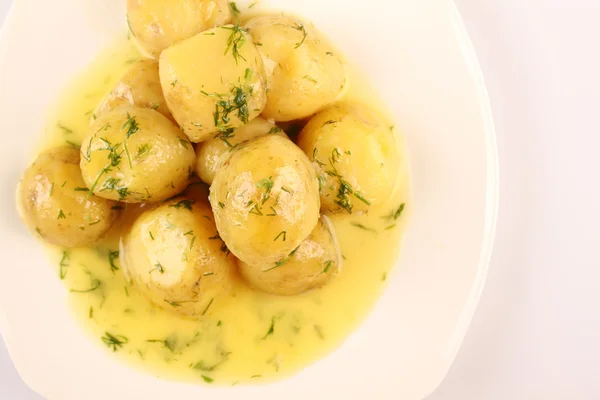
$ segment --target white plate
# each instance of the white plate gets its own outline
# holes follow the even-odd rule
[[[38,245],[19,221],[14,204],[14,193],[19,177],[29,161],[32,146],[41,135],[45,112],[67,81],[88,62],[119,30],[125,31],[125,0],[17,0],[5,24],[0,43],[0,128],[2,156],[0,160],[0,244],[3,256],[0,279],[0,328],[19,373],[33,389],[49,399],[65,400],[126,399],[190,399],[209,395],[211,399],[304,399],[338,395],[343,398],[418,399],[430,394],[441,381],[455,357],[473,313],[485,279],[495,225],[498,188],[498,172],[494,130],[485,88],[472,47],[453,3],[449,0],[370,0],[367,7],[364,2],[343,0],[263,0],[260,7],[291,11],[313,21],[355,63],[361,67],[392,110],[408,142],[414,186],[414,210],[401,262],[391,279],[390,286],[366,322],[338,351],[292,378],[269,386],[217,388],[163,381],[118,363],[104,350],[92,343],[72,318],[66,304],[67,293]]]

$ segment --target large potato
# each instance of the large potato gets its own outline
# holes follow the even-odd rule
[[[234,150],[232,155],[217,172],[210,190],[210,200],[218,230],[228,247],[238,258],[251,265],[264,265],[277,263],[289,256],[311,232],[317,224],[320,206],[317,180],[314,169],[306,156],[293,142],[276,135],[268,135],[241,144]]]
[[[235,130],[229,138],[219,138],[209,140],[200,144],[197,149],[196,173],[206,183],[211,184],[217,171],[224,159],[230,155],[230,150],[242,142],[261,136],[268,134],[275,134],[287,138],[287,135],[273,123],[259,117],[251,121],[246,125]]]
[[[323,111],[310,120],[299,135],[298,144],[311,159],[318,174],[323,212],[345,212],[350,213],[367,212],[371,205],[385,203],[393,194],[398,182],[400,163],[400,157],[396,140],[391,128],[378,116],[370,110],[363,107],[346,104],[340,104]]]
[[[280,295],[295,295],[324,286],[341,268],[341,258],[334,231],[327,217],[322,217],[314,230],[289,257],[275,264],[261,264],[253,266],[240,261],[240,271],[243,276],[252,286],[269,293]]]
[[[113,224],[119,214],[117,203],[90,194],[84,183],[79,166],[79,150],[68,147],[58,147],[40,154],[33,164],[26,170],[18,189],[19,210],[23,219],[31,230],[39,235],[48,242],[68,248],[90,245],[94,244],[106,234]]]
[[[215,301],[229,290],[232,275],[236,262],[218,235],[209,206],[188,198],[177,198],[143,214],[138,218],[123,243],[122,249],[126,275],[143,294],[157,305],[184,315],[193,316],[202,316],[209,312]]]
[[[133,65],[122,77],[118,83],[98,107],[95,113],[96,117],[115,108],[122,106],[136,106],[144,108],[151,108],[156,110],[167,117],[171,119],[171,114],[165,101],[160,83],[158,67],[158,62],[151,60],[142,60]]]
[[[142,49],[151,56],[157,58],[163,50],[170,46],[205,30],[229,23],[232,17],[230,8],[227,0],[127,0],[127,17],[130,29]]]
[[[192,142],[200,142],[217,137],[229,138],[233,130],[246,124],[261,113],[266,103],[266,78],[261,57],[247,32],[238,26],[229,25],[210,30],[176,44],[164,51],[160,58],[160,78],[167,103],[175,119]]]
[[[186,188],[194,168],[195,154],[192,145],[181,131],[174,124],[161,114],[154,110],[134,107],[122,107],[106,113],[98,118],[90,128],[90,132],[83,142],[81,149],[81,166],[83,177],[87,187],[100,197],[132,203],[143,202],[157,202],[177,195]]]
[[[320,33],[311,26],[296,19],[283,16],[261,16],[249,20],[245,25],[262,54],[268,79],[269,90],[266,105],[263,114],[266,118],[271,118],[277,121],[288,121],[304,118],[312,115],[338,99],[342,95],[347,84],[347,77],[345,65],[340,56]]]

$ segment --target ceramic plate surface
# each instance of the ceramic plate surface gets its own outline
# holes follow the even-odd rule
[[[19,220],[15,207],[15,188],[30,159],[33,146],[40,137],[48,108],[71,78],[82,69],[120,32],[125,32],[125,0],[17,0],[4,26],[0,42],[0,153],[0,246],[2,253],[0,288],[0,330],[21,376],[36,391],[51,400],[160,399],[246,399],[369,398],[420,399],[430,393],[440,383],[452,363],[470,321],[484,283],[494,232],[497,205],[498,177],[495,138],[486,92],[475,55],[454,4],[449,0],[372,0],[368,2],[341,0],[262,0],[260,10],[274,9],[292,12],[314,22],[354,64],[359,66],[392,111],[399,128],[404,132],[410,154],[413,186],[413,211],[402,255],[390,279],[389,287],[367,320],[337,351],[292,378],[271,385],[244,387],[209,387],[160,380],[117,361],[87,336],[70,314],[65,287],[58,279],[41,246],[28,233]]]

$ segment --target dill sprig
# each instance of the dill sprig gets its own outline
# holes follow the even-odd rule
[[[240,50],[246,42],[247,29],[241,28],[239,22],[233,26],[221,26],[222,29],[230,30],[231,33],[227,41],[227,46],[224,54],[226,55],[230,50],[237,64],[239,63],[239,59],[246,60],[240,52]]]

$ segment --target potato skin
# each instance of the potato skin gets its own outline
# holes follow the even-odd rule
[[[350,104],[338,104],[314,116],[299,134],[298,145],[311,159],[316,170],[319,182],[323,212],[336,213],[340,212],[351,213],[367,212],[372,205],[384,203],[393,195],[398,183],[400,164],[400,158],[397,141],[390,127],[374,112],[364,107]]]
[[[227,25],[204,32],[174,45],[163,52],[160,58],[160,79],[166,101],[175,119],[191,141],[197,143],[218,137],[229,137],[232,130],[239,128],[260,115],[266,103],[266,78],[261,57],[249,34],[238,26]]]
[[[263,58],[269,89],[266,106],[262,116],[279,121],[289,121],[309,117],[335,101],[343,94],[347,84],[347,75],[345,63],[323,36],[310,25],[296,19],[284,16],[260,16],[251,19],[244,25],[252,36]]]
[[[187,316],[202,316],[208,313],[222,295],[228,292],[236,265],[235,257],[230,254],[218,235],[209,205],[187,198],[177,198],[144,213],[137,219],[122,245],[123,259],[126,275],[147,298],[160,307]]]
[[[127,0],[127,18],[130,29],[142,50],[152,57],[157,58],[163,50],[170,46],[205,30],[229,23],[232,17],[231,11],[227,0]]]
[[[240,144],[218,171],[210,189],[210,200],[219,233],[233,254],[241,260],[252,265],[260,265],[273,264],[285,258],[312,232],[318,221],[320,206],[317,181],[314,169],[305,155],[294,143],[277,135],[268,135]]]
[[[92,195],[86,190],[79,166],[79,150],[68,147],[57,147],[41,153],[30,167],[26,170],[19,186],[18,193],[19,210],[24,221],[31,231],[36,233],[49,243],[69,248],[93,245],[109,231],[119,214],[117,203]]]
[[[143,60],[134,64],[122,77],[114,88],[101,103],[95,112],[96,118],[102,114],[115,108],[123,106],[134,106],[154,109],[171,119],[172,117],[162,93],[160,82],[158,67],[158,62],[153,60]]]
[[[84,139],[81,149],[81,166],[83,177],[87,187],[100,197],[131,203],[162,201],[178,194],[186,188],[189,182],[189,177],[193,172],[195,157],[194,149],[183,133],[170,121],[155,110],[135,107],[122,107],[109,112],[99,117],[91,127],[88,136]]]
[[[231,138],[213,139],[207,141],[200,144],[197,149],[196,174],[205,182],[210,185],[214,179],[214,177],[222,162],[222,157],[230,155],[230,150],[237,145],[245,141],[269,134],[275,134],[287,138],[287,135],[273,123],[259,117],[251,121],[246,125],[241,127],[234,131]]]
[[[333,228],[327,217],[322,217],[309,237],[303,241],[285,263],[252,266],[243,262],[239,263],[240,273],[254,287],[265,292],[278,295],[297,295],[313,289],[319,288],[327,284],[341,269],[341,256]]]

